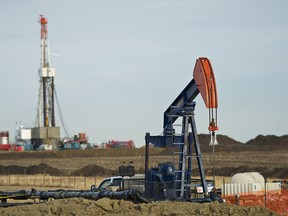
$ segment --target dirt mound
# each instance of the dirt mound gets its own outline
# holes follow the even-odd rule
[[[277,168],[273,169],[273,170],[270,174],[269,172],[269,176],[271,175],[273,177],[281,179],[283,178],[287,178],[288,169],[287,167],[283,167],[281,168]]]
[[[68,175],[68,171],[64,170],[60,170],[56,168],[50,166],[44,163],[37,165],[32,165],[28,167],[12,165],[8,166],[0,166],[0,175],[11,175],[9,174],[19,175],[28,174],[26,175],[44,174],[54,176],[61,176]],[[274,168],[260,167],[238,166],[240,167],[227,167],[215,168],[215,173],[219,176],[231,176],[237,173],[248,172],[258,172],[265,177],[274,178],[287,178],[288,168],[286,167],[278,167]],[[98,176],[103,177],[119,175],[118,170],[106,169],[103,167],[95,165],[88,165],[76,170],[71,172],[69,176],[84,176],[88,177],[93,176]],[[212,168],[206,168],[205,172],[207,176],[212,176],[213,172]],[[194,176],[199,175],[199,169],[193,169],[192,172]],[[135,172],[138,173],[145,173],[145,168],[141,168]]]
[[[26,172],[26,174],[32,175],[37,174],[47,174],[55,176],[59,176],[63,175],[63,172],[56,168],[50,166],[44,163],[42,163],[38,165],[33,165],[29,166]]]
[[[223,135],[217,134],[217,138],[219,145],[215,146],[216,151],[219,152],[229,152],[252,151],[271,151],[288,150],[288,135],[279,136],[271,135],[259,135],[253,139],[252,139],[245,143],[242,143],[231,138],[225,135]],[[211,146],[209,146],[209,145],[211,138],[209,134],[200,134],[198,135],[199,139],[199,142],[201,146],[201,151],[204,152],[211,152]]]
[[[161,216],[176,215],[182,216],[191,215],[228,215],[247,216],[251,215],[274,216],[279,215],[261,207],[244,207],[232,205],[215,203],[207,203],[203,204],[184,202],[170,202],[166,201],[162,202],[157,202],[146,204],[135,204],[129,201],[117,200],[112,200],[104,198],[97,201],[87,200],[80,198],[70,198],[72,199],[55,200],[35,205],[17,206],[3,209],[0,209],[0,215],[21,215],[25,216],[36,215],[85,215],[117,215],[121,216],[138,215],[163,215]]]
[[[29,175],[44,174],[54,176],[61,176],[66,175],[69,173],[65,170],[60,170],[56,168],[50,166],[44,163],[40,163],[39,165],[32,165],[27,167],[23,166],[12,165],[4,166],[0,165],[0,175],[11,175],[9,174],[18,175],[25,175],[25,174]],[[81,168],[70,173],[70,176],[87,176],[85,177],[94,176],[109,176],[118,175],[118,170],[112,170],[106,169],[100,166],[94,165],[88,165]]]
[[[106,169],[100,166],[94,165],[87,165],[82,168],[72,172],[70,175],[75,176],[111,176],[116,175],[119,173],[115,170],[112,170]]]
[[[237,145],[243,145],[243,143],[235,140],[226,135],[217,134],[217,142],[218,140],[219,144],[226,145],[232,145],[230,146]],[[211,135],[209,134],[200,134],[198,135],[199,141],[202,144],[207,143],[205,144],[209,144],[211,140]]]
[[[246,172],[259,172],[262,176],[272,178],[279,178],[279,179],[283,178],[287,178],[288,168],[286,167],[280,167],[272,169],[270,169],[266,167],[253,167],[245,166],[242,166],[238,167],[231,167],[215,168],[215,171],[216,175],[221,176],[225,176],[229,177],[234,175],[234,174]],[[213,175],[213,171],[212,168],[208,168],[210,169],[205,169],[205,172],[207,176],[211,176]],[[200,171],[197,169],[193,169],[192,173],[197,173]]]
[[[0,165],[0,175],[18,174],[19,175],[28,174],[26,175],[42,174],[46,174],[54,176],[60,176],[64,174],[63,172],[56,168],[50,166],[44,163],[42,163],[38,165],[32,165],[27,167],[14,165],[4,166]]]
[[[219,144],[215,146],[215,152],[223,152],[228,153],[232,152],[251,151],[271,151],[288,150],[288,135],[280,136],[280,137],[272,135],[262,136],[264,135],[259,135],[255,138],[248,141],[248,142],[244,143],[237,141],[230,137],[225,135],[217,134],[217,140]],[[211,134],[200,134],[198,135],[201,151],[204,153],[211,152],[213,148],[209,145],[211,138]],[[172,153],[173,149],[172,148],[168,148],[158,154],[163,155],[168,155]]]
[[[270,146],[272,148],[279,147],[283,147],[287,148],[288,140],[288,135],[278,136],[272,135],[262,136],[264,135],[259,135],[253,139],[249,140],[246,144],[247,145],[266,146]]]
[[[236,168],[234,167],[229,167],[219,168],[215,168],[215,173],[220,176],[233,176],[234,174],[246,172],[258,172],[264,176],[266,176],[278,178],[278,177],[273,175],[273,170],[271,170],[265,167],[255,167],[241,166]],[[210,167],[210,169],[205,169],[206,176],[207,175],[213,175],[213,171]],[[195,172],[197,171],[196,169]]]

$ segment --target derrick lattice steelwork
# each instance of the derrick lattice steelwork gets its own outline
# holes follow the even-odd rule
[[[54,97],[54,86],[55,68],[51,67],[50,68],[49,57],[48,34],[48,24],[47,19],[40,15],[39,22],[41,26],[41,58],[39,71],[40,81],[39,79],[40,87],[39,85],[38,103],[36,127],[55,127],[55,120]]]

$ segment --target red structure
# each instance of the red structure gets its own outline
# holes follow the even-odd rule
[[[133,140],[123,141],[114,140],[110,141],[107,141],[109,142],[105,144],[105,147],[108,148],[135,148],[134,142]]]
[[[9,144],[9,131],[1,131],[0,134],[0,151],[24,151],[24,147],[20,145],[13,144]]]

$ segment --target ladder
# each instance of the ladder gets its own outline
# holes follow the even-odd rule
[[[180,124],[175,122],[172,124],[170,126],[173,132],[172,136],[173,158],[173,164],[178,162],[178,166],[174,171],[174,180],[175,198],[181,200],[189,196],[190,192],[190,187],[189,182],[187,178],[187,174],[188,162],[189,155],[187,151],[188,141],[188,124],[187,118],[191,113],[186,112],[186,110],[182,107],[176,106],[172,106],[170,110],[167,114],[168,118],[170,119],[182,117],[182,121]]]
[[[178,167],[174,171],[174,180],[175,198],[181,200],[185,199],[189,199],[191,194],[191,180],[192,160],[192,146],[196,147],[195,148],[195,153],[193,156],[196,156],[200,175],[204,193],[208,192],[207,191],[207,182],[206,184],[204,169],[202,161],[202,157],[199,144],[196,128],[194,117],[194,111],[195,103],[188,103],[185,107],[176,106],[172,106],[170,110],[167,114],[167,118],[171,119],[170,131],[172,131],[172,136],[173,158],[173,164],[175,164],[175,157],[178,157]],[[172,121],[173,118],[178,118],[182,116],[182,123],[180,124]],[[179,129],[175,130],[178,126],[182,129],[178,133]],[[191,127],[192,132],[189,132],[189,127]]]

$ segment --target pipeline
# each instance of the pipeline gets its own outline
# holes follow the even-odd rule
[[[77,198],[81,198],[93,200],[98,200],[102,198],[107,198],[111,199],[124,200],[131,201],[135,203],[151,203],[150,199],[143,196],[142,193],[137,190],[131,190],[133,189],[128,190],[116,191],[104,190],[100,191],[96,189],[91,188],[91,190],[66,190],[60,189],[58,190],[38,191],[34,189],[28,190],[21,190],[9,192],[0,191],[0,207],[8,207],[18,205],[22,205],[33,204],[36,202],[14,203],[7,203],[7,199],[18,200],[38,199],[44,201],[51,199],[56,199]],[[206,203],[217,201],[222,204],[223,200],[217,193],[210,193],[210,195],[206,197],[202,198],[195,198],[186,200],[187,202]]]
[[[146,203],[150,202],[148,199],[144,198],[140,192],[136,190],[111,191],[107,190],[97,191],[73,191],[59,190],[57,191],[37,191],[33,192],[33,197],[34,197],[45,200],[50,198],[57,199],[61,199],[77,197],[81,197],[86,199],[97,200],[103,198],[117,199],[120,200],[122,199],[131,201],[135,203]]]
[[[22,190],[11,192],[6,192],[0,191],[0,198],[2,206],[3,207],[7,206],[7,199],[21,200],[30,199],[34,199],[38,198],[39,200],[58,199],[72,198],[79,197],[87,199],[96,200],[103,198],[117,199],[120,200],[122,199],[131,201],[135,203],[148,203],[151,201],[143,196],[139,191],[135,190],[112,191],[106,190],[99,191],[87,190],[65,190],[59,189],[61,190],[38,191],[33,189],[30,191],[26,190]]]
[[[0,191],[0,198],[1,202],[5,202],[7,199],[22,200],[30,199],[31,195],[29,190],[17,190],[19,191],[8,192]]]

